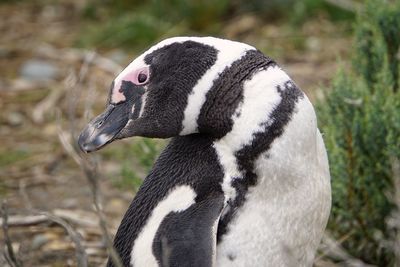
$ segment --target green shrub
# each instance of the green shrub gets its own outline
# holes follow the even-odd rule
[[[151,43],[156,41],[158,37],[162,35],[171,25],[168,23],[163,23],[154,17],[146,14],[136,13],[123,13],[118,16],[113,17],[108,21],[104,23],[104,27],[99,28],[98,25],[92,25],[86,28],[86,34],[82,37],[81,42],[83,45],[90,44],[96,44],[96,46],[105,47],[115,47],[123,45],[131,49],[142,49]]]
[[[228,10],[228,0],[223,0],[219,1],[209,0],[198,1],[170,0],[135,1],[121,0],[117,1],[105,2],[97,0],[93,0],[88,4],[83,12],[84,17],[92,21],[85,29],[79,41],[81,45],[95,45],[99,47],[104,47],[123,46],[130,49],[142,49],[154,43],[160,39],[177,35],[194,34],[197,32],[212,32],[218,29],[221,19]],[[104,25],[99,28],[99,24]]]
[[[328,227],[337,239],[345,238],[342,244],[352,256],[359,258],[365,262],[382,266],[394,266],[393,250],[386,245],[395,235],[395,231],[387,225],[386,220],[396,207],[389,197],[393,192],[394,176],[392,172],[393,162],[400,160],[400,105],[399,80],[400,14],[400,2],[368,1],[358,16],[355,28],[355,44],[352,69],[348,71],[343,70],[338,73],[324,102],[318,104],[319,121],[327,147],[331,168],[333,199],[332,213]]]
[[[109,161],[114,161],[121,167],[119,171],[118,175],[114,175],[112,181],[115,186],[126,189],[137,190],[148,173],[151,169],[156,159],[165,146],[166,145],[166,141],[162,139],[152,139],[140,137],[135,137],[130,140],[130,143],[121,146],[116,144],[108,147],[102,151],[103,159]]]
[[[323,0],[303,0],[299,1],[293,0],[235,0],[231,1],[225,0],[154,0],[150,1],[122,0],[115,1],[91,0],[86,5],[82,13],[87,25],[83,28],[78,43],[85,46],[108,47],[122,46],[135,50],[140,50],[164,38],[179,35],[219,35],[221,30],[230,20],[234,21],[244,13],[251,14],[265,21],[280,20],[291,22],[295,28],[305,21],[321,13],[330,19],[335,20],[353,18],[353,14]]]
[[[290,18],[293,25],[297,25],[302,23],[308,20],[313,17],[317,16],[321,14],[329,19],[333,21],[348,20],[354,20],[354,13],[350,11],[344,9],[332,4],[327,1],[321,0],[303,0],[301,1],[293,1],[292,6],[288,7],[292,12]]]

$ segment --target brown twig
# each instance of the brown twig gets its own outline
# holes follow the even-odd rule
[[[104,236],[108,251],[112,260],[113,260],[115,266],[119,267],[123,266],[119,256],[115,249],[111,238],[108,232],[107,228],[107,224],[104,213],[101,206],[100,201],[99,188],[98,181],[96,173],[97,173],[97,168],[94,170],[86,169],[85,172],[88,180],[91,186],[90,187],[92,191],[92,197],[95,209],[99,217],[100,226]]]
[[[32,118],[34,122],[38,124],[42,124],[45,120],[45,114],[55,106],[58,102],[64,96],[65,92],[62,88],[59,88],[55,87],[57,88],[53,88],[49,94],[34,107],[32,114]]]
[[[341,242],[345,241],[344,240],[338,241],[331,237],[329,233],[326,232],[323,237],[322,242],[322,247],[324,247],[323,255],[327,255],[328,257],[335,258],[335,259],[340,261],[344,265],[342,266],[357,267],[375,267],[374,265],[370,265],[365,263],[359,259],[355,258],[348,253],[341,245]],[[350,232],[349,235],[351,235]],[[347,238],[348,234],[346,237]]]
[[[15,215],[13,216],[9,216],[5,222],[4,217],[0,222],[0,226],[3,227],[5,223],[8,227],[23,227],[32,226],[44,223],[48,221],[46,217],[42,215],[28,215],[24,216],[20,215]]]
[[[80,70],[78,78],[70,79],[70,83],[66,83],[67,89],[71,94],[68,111],[69,129],[69,135],[64,131],[62,130],[60,116],[58,120],[58,136],[63,147],[67,153],[81,168],[89,184],[92,194],[92,199],[96,213],[99,219],[99,224],[106,244],[107,250],[113,262],[116,267],[123,267],[121,260],[113,245],[113,243],[107,228],[107,224],[105,216],[101,206],[100,193],[98,182],[97,162],[95,158],[84,155],[80,152],[76,145],[72,145],[70,141],[71,139],[76,140],[75,135],[75,126],[77,125],[76,118],[76,110],[78,99],[82,90],[82,83],[89,71],[90,63],[95,61],[96,55],[94,52],[86,54],[85,61]],[[86,106],[88,109],[90,106]]]
[[[390,228],[394,229],[395,233],[391,246],[395,256],[395,266],[400,266],[400,159],[393,156],[390,157],[390,161],[392,172],[393,182],[394,188],[393,192],[390,197],[390,198],[396,206],[396,207],[387,221]]]
[[[96,53],[93,51],[85,53],[84,60],[79,72],[78,77],[74,78],[75,83],[70,84],[70,90],[68,90],[71,94],[69,98],[68,107],[68,112],[69,130],[72,136],[76,135],[76,111],[78,103],[78,99],[79,99],[82,93],[82,84],[88,73],[90,68],[90,66],[96,57]]]
[[[72,242],[75,244],[75,249],[78,267],[88,267],[88,262],[87,255],[81,241],[81,237],[66,220],[52,213],[42,211],[32,210],[26,212],[30,215],[18,215],[11,217],[9,222],[7,209],[4,209],[4,203],[3,205],[2,212],[3,216],[3,220],[1,224],[4,234],[7,248],[6,259],[8,259],[9,263],[12,262],[11,267],[22,267],[22,265],[16,258],[11,245],[11,242],[8,235],[8,227],[11,226],[25,227],[39,224],[49,222],[55,223],[65,229]]]
[[[75,245],[75,253],[78,267],[86,267],[88,266],[88,262],[87,255],[83,246],[81,242],[81,238],[79,234],[64,220],[58,216],[55,215],[48,212],[38,211],[35,212],[39,215],[45,216],[48,220],[57,224],[66,230],[67,233],[71,239],[71,240]]]
[[[9,235],[8,228],[8,206],[6,201],[5,199],[2,203],[1,208],[1,216],[3,220],[2,227],[4,238],[4,240],[6,248],[4,252],[4,256],[8,263],[11,267],[21,267],[23,266],[21,261],[17,258],[13,248],[12,246],[12,242]]]
[[[19,192],[27,209],[31,210],[33,207],[28,195],[26,191],[26,182],[24,180],[20,180],[19,185]]]
[[[63,220],[67,221],[77,226],[93,228],[97,226],[96,219],[98,217],[94,217],[90,214],[86,214],[79,210],[74,210],[56,209],[52,211],[52,214]],[[32,212],[27,212],[33,210],[32,208],[28,208],[26,213],[30,215],[18,215],[8,216],[7,223],[8,227],[24,227],[38,225],[44,223],[48,223],[49,221],[47,217],[40,214],[40,211],[37,211],[36,214],[29,214]],[[0,221],[0,227],[3,227],[4,219]]]
[[[12,217],[14,226],[28,226],[41,223],[47,222],[49,221],[55,223],[63,228],[64,228],[71,240],[75,245],[75,251],[77,262],[78,267],[88,267],[88,258],[85,249],[82,244],[80,235],[76,232],[64,218],[68,220],[73,221],[78,224],[86,225],[93,220],[83,220],[79,218],[73,213],[69,212],[69,213],[62,210],[56,210],[52,213],[41,211],[34,210],[32,206],[28,195],[25,189],[25,184],[20,182],[20,193],[25,201],[24,202],[30,204],[26,204],[29,211],[34,213],[33,215]],[[5,220],[3,220],[3,225],[8,222]]]
[[[98,181],[97,169],[97,165],[95,161],[83,156],[77,152],[65,136],[65,133],[61,130],[59,133],[59,137],[62,144],[65,150],[74,160],[82,169],[89,183],[92,194],[92,199],[95,209],[95,211],[99,219],[99,224],[105,240],[107,249],[116,267],[123,267],[121,261],[117,252],[116,252],[107,228],[107,223],[104,214],[102,210],[101,205]]]

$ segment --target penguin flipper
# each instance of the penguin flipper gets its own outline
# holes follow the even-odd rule
[[[153,252],[161,267],[203,267],[212,266],[216,256],[215,250],[216,246],[216,232],[219,216],[223,207],[224,197],[222,192],[213,192],[200,201],[195,203],[185,210],[181,212],[174,212],[167,215],[161,224],[154,239],[153,248]]]

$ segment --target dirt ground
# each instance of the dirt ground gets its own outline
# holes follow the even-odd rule
[[[26,266],[76,266],[75,246],[63,228],[37,214],[41,211],[49,211],[67,221],[81,236],[91,266],[100,266],[105,263],[107,255],[104,239],[94,210],[90,185],[80,167],[67,152],[60,139],[68,140],[73,147],[80,130],[92,115],[100,111],[104,105],[108,88],[113,78],[135,55],[118,49],[83,49],[73,48],[82,25],[79,13],[82,8],[78,1],[63,1],[62,4],[50,4],[43,6],[27,3],[1,4],[0,47],[0,198],[8,202],[10,221],[10,237],[17,255]],[[335,72],[339,56],[346,64],[351,41],[343,29],[331,24],[323,18],[316,18],[305,24],[301,31],[295,35],[287,35],[281,25],[265,24],[250,16],[245,16],[228,22],[221,36],[248,42],[265,51],[269,49],[271,53],[301,88],[315,101],[322,96],[321,88],[327,85]],[[99,180],[102,202],[110,233],[114,234],[122,217],[134,194],[134,189],[117,187],[112,183],[112,176],[119,176],[120,162],[100,153],[95,156],[99,163]],[[41,64],[48,67],[48,77],[32,77],[23,70],[33,61],[33,67]],[[299,36],[305,40],[300,49],[293,44]],[[117,148],[136,140],[126,140],[112,144]],[[0,245],[4,248],[4,235],[0,232]],[[5,259],[0,255],[0,266],[6,266]]]

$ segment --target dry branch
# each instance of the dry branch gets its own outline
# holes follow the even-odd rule
[[[82,157],[65,137],[65,135],[61,130],[59,133],[59,137],[62,144],[67,153],[73,158],[82,169],[89,183],[92,194],[92,198],[96,213],[99,219],[99,223],[106,243],[107,249],[113,262],[115,266],[119,267],[123,267],[120,259],[118,254],[115,250],[110,236],[108,232],[106,219],[101,207],[100,201],[98,181],[97,168],[96,164],[88,159]]]
[[[2,222],[2,227],[4,238],[4,240],[6,248],[4,252],[4,256],[8,263],[11,267],[21,267],[23,266],[21,261],[17,258],[13,248],[12,246],[12,242],[9,236],[8,229],[8,207],[6,201],[3,201],[1,207],[1,215],[3,223]]]
[[[392,201],[396,206],[396,207],[387,221],[387,223],[393,230],[394,228],[395,234],[393,240],[390,240],[391,242],[390,246],[394,253],[395,257],[395,266],[400,266],[400,159],[395,157],[391,157],[390,159],[394,188],[394,190],[391,196],[389,196]]]
[[[0,226],[4,227],[5,223],[8,227],[23,227],[32,226],[48,222],[48,220],[46,216],[42,215],[29,215],[25,216],[21,215],[13,215],[15,216],[10,216],[7,221],[3,218],[0,222]]]
[[[71,223],[76,224],[80,226],[87,227],[94,227],[98,226],[97,217],[87,213],[81,210],[74,210],[60,209],[56,209],[52,212],[59,217],[71,222]]]
[[[70,140],[76,140],[75,135],[77,122],[76,119],[76,110],[78,99],[82,91],[82,83],[86,76],[92,63],[99,63],[98,58],[94,52],[90,53],[86,53],[84,59],[85,59],[80,70],[78,77],[74,76],[66,83],[67,92],[71,92],[67,116],[68,118],[69,131],[67,132],[62,130],[60,119],[58,121],[58,135],[61,143],[64,149],[74,160],[81,168],[89,184],[92,194],[92,199],[95,209],[96,214],[99,220],[99,225],[106,243],[107,250],[111,259],[116,267],[123,267],[120,258],[113,245],[113,243],[107,228],[107,224],[105,216],[103,212],[100,197],[100,191],[98,183],[97,161],[93,158],[82,154],[75,144],[73,146]],[[103,65],[105,63],[103,57],[101,61]],[[85,108],[89,108],[88,104]],[[85,114],[88,113],[86,109]]]
[[[71,240],[75,245],[75,252],[77,260],[77,263],[78,267],[86,267],[88,266],[88,262],[87,255],[85,251],[85,249],[81,243],[81,238],[80,236],[66,221],[59,217],[53,214],[46,212],[38,212],[39,214],[44,216],[49,220],[59,225],[64,228],[71,239]]]
[[[371,265],[367,264],[360,260],[352,256],[341,246],[341,242],[343,242],[350,234],[339,242],[330,236],[329,233],[325,233],[322,240],[321,244],[322,252],[322,256],[320,257],[326,256],[341,261],[343,264],[343,266],[354,267],[375,267],[375,265]]]
[[[56,209],[51,212],[59,218],[66,221],[78,226],[92,228],[97,227],[97,217],[93,216],[93,215],[81,210],[72,210],[60,209]],[[8,216],[8,220],[7,223],[8,227],[24,227],[37,225],[50,222],[49,218],[44,215],[39,211],[37,211],[36,214],[31,214],[23,215],[16,215]],[[0,222],[0,227],[3,227],[4,223],[4,217]]]
[[[84,226],[93,225],[93,223],[88,223],[89,219],[82,220],[70,212],[60,210],[56,210],[63,218],[55,214],[47,212],[33,210],[28,212],[28,215],[19,215],[9,216],[6,206],[3,202],[2,211],[2,220],[0,223],[5,237],[5,241],[7,248],[5,256],[11,267],[22,267],[22,263],[15,256],[8,233],[8,227],[27,227],[50,222],[54,223],[62,227],[67,233],[71,240],[75,245],[75,250],[78,267],[88,267],[88,262],[87,255],[81,241],[81,237],[80,236],[67,221],[68,220],[72,221],[76,224],[79,224]]]
[[[63,89],[59,88],[54,88],[44,99],[37,104],[33,110],[32,114],[32,118],[34,122],[40,124],[44,122],[45,117],[45,113],[52,109],[63,96],[65,92]]]

